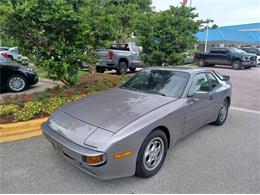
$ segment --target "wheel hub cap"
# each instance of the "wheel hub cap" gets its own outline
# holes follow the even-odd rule
[[[19,91],[23,89],[25,85],[25,82],[22,78],[18,77],[13,77],[9,82],[9,87],[14,91]]]
[[[220,112],[220,121],[222,121],[226,118],[227,110],[227,104],[228,103],[224,102],[221,107]]]
[[[143,160],[144,165],[147,170],[153,170],[158,166],[162,159],[164,151],[164,147],[163,140],[159,137],[155,137],[157,138],[152,139],[148,144],[145,149]]]

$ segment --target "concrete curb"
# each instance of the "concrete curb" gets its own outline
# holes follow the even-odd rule
[[[18,140],[32,137],[42,135],[42,132],[40,127],[43,122],[47,121],[48,117],[43,117],[45,118],[41,118],[23,122],[12,123],[4,124],[0,124],[0,143],[1,143]]]

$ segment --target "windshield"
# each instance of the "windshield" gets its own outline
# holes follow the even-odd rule
[[[248,53],[240,49],[235,48],[231,48],[229,49],[231,53],[243,53],[245,54]]]
[[[138,73],[127,81],[121,88],[131,90],[139,91],[147,93],[151,93],[160,95],[164,96],[175,97],[180,97],[184,90],[189,79],[190,75],[187,73],[179,71],[165,70],[161,70],[145,69]]]

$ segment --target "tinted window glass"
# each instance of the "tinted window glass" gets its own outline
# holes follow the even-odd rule
[[[207,73],[208,76],[211,83],[211,85],[212,89],[216,88],[219,84],[217,80],[213,74],[211,73]]]
[[[180,97],[184,90],[190,77],[188,73],[183,72],[179,71],[163,70],[157,70],[145,69],[134,76],[121,87],[122,88],[132,90],[141,91],[147,93],[151,93],[173,97]]]
[[[195,76],[193,79],[191,87],[189,91],[188,96],[192,96],[198,91],[204,91],[208,92],[210,88],[209,82],[205,74],[206,73],[200,73],[196,75]]]

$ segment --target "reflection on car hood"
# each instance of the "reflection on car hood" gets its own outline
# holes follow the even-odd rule
[[[100,128],[105,129],[112,132],[116,132],[128,124],[137,119],[143,115],[161,106],[171,102],[178,98],[166,97],[154,94],[149,94],[117,88],[116,88],[91,96],[82,99],[68,104],[61,108],[61,111],[78,119],[82,121]]]

